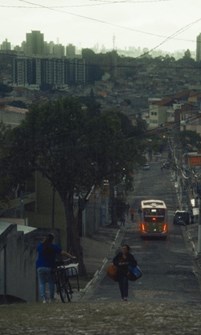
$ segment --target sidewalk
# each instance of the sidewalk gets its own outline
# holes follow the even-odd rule
[[[199,335],[201,327],[200,312],[201,304],[189,304],[164,302],[165,301],[148,303],[146,300],[143,302],[106,302],[90,302],[79,299],[78,303],[62,304],[58,300],[59,304],[14,304],[1,306],[0,321],[0,333],[6,335],[20,335],[24,334],[29,335],[46,334],[53,335],[57,334],[88,335],[132,335],[136,334],[143,335]],[[119,246],[124,235],[124,228],[117,228],[106,227],[98,229],[100,230],[90,238],[83,238],[83,246],[85,258],[85,263],[88,269],[92,273],[97,270],[97,265],[103,266],[103,257],[107,258],[114,254],[116,250]],[[186,238],[194,235],[194,240],[196,240],[196,226],[191,225],[182,229]]]
[[[198,252],[198,224],[196,223],[194,224],[188,225],[183,227],[183,233],[187,243],[190,249],[190,251],[194,257],[194,261],[196,268],[196,274],[201,286],[201,254],[199,253]]]
[[[119,237],[121,232],[118,226],[117,228],[106,226],[104,227],[100,227],[96,233],[91,237],[82,237],[81,243],[83,248],[84,263],[85,263],[86,268],[87,272],[89,275],[93,275],[102,265],[106,258],[108,258],[119,240]]]
[[[184,226],[184,228],[183,230],[187,239],[187,243],[188,241],[190,244],[191,250],[194,256],[196,257],[198,256],[197,252],[198,240],[198,224],[196,223],[194,224]]]
[[[87,277],[85,278],[80,277],[80,285],[81,289],[79,294],[77,296],[74,296],[74,300],[78,300],[89,292],[97,282],[105,273],[105,268],[109,261],[115,254],[120,245],[124,235],[125,230],[124,228],[116,227],[104,226],[106,227],[100,227],[97,232],[90,237],[82,237],[81,242],[83,249],[83,253],[84,263],[86,267]]]

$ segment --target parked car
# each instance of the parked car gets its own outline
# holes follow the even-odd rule
[[[186,225],[190,224],[190,215],[188,211],[181,210],[177,210],[174,215],[173,222],[173,224],[180,225]]]
[[[170,167],[170,162],[168,161],[167,161],[163,162],[163,164],[161,166],[161,170],[165,169],[169,169]]]
[[[150,169],[150,165],[147,163],[143,165],[142,169],[145,170],[149,170]]]

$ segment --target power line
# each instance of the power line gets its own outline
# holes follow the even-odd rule
[[[169,2],[173,0],[116,0],[116,1],[114,0],[110,1],[110,2],[106,0],[107,1],[103,0],[91,0],[89,1],[100,2],[103,4],[108,4],[108,3],[112,4],[116,3],[120,4],[125,3],[134,3],[132,4],[139,3],[149,3],[164,2]]]
[[[192,40],[182,39],[178,38],[174,38],[175,32],[174,34],[167,37],[163,35],[153,33],[144,31],[137,29],[132,28],[113,23],[108,22],[104,20],[102,20],[95,18],[79,14],[77,14],[67,11],[62,10],[58,8],[52,7],[34,3],[29,1],[23,0],[18,0],[18,1],[36,6],[38,6],[33,8],[40,8],[47,9],[53,11],[64,13],[77,17],[78,17],[96,22],[119,28],[126,30],[135,32],[152,36],[161,38],[165,38],[161,43],[152,49],[150,51],[154,50],[164,43],[169,39],[181,40],[182,41],[195,42]],[[149,2],[169,1],[171,0],[152,0],[150,1],[146,1]],[[142,56],[146,54],[146,53],[142,55]]]
[[[201,18],[198,19],[184,26],[172,34],[167,37],[161,42],[147,52],[141,55],[140,57],[142,57],[147,54],[148,54],[156,49],[165,43],[170,39],[172,39],[179,34],[180,34],[191,27],[192,26],[200,21],[201,21]]]
[[[95,0],[93,1],[97,3],[91,4],[87,4],[69,5],[63,5],[57,6],[59,5],[53,6],[48,6],[48,8],[56,9],[63,8],[73,8],[88,7],[92,7],[108,5],[117,4],[131,3],[133,4],[150,3],[165,2],[169,2],[173,0],[133,0],[135,1],[129,0],[124,0],[120,1],[116,0],[112,1],[103,1],[99,0],[97,1]],[[0,5],[0,7],[5,8],[28,8],[32,9],[34,8],[38,8],[39,5],[35,4],[33,4],[30,6],[11,5],[7,5]],[[29,4],[28,1],[27,4]],[[21,0],[17,0],[19,1]]]

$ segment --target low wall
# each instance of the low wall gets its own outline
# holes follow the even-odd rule
[[[17,231],[17,225],[11,224],[4,232],[0,237],[0,295],[5,297],[8,296],[12,296],[28,302],[36,301],[36,276],[35,265],[36,253],[35,249],[29,242],[29,236],[25,236],[23,232]]]
[[[13,301],[17,298],[23,301],[30,302],[34,302],[38,300],[38,289],[35,264],[37,255],[36,250],[37,243],[51,230],[41,229],[36,229],[30,232],[26,233],[19,231],[19,227],[15,224],[11,224],[0,234],[0,294],[1,298],[0,301],[4,299],[6,303],[6,297],[13,297]],[[59,243],[59,231],[52,231],[55,235],[55,241]]]

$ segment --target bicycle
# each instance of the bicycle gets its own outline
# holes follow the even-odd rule
[[[56,284],[57,292],[60,296],[62,303],[71,302],[73,294],[72,286],[70,282],[70,278],[72,277],[76,277],[77,281],[77,289],[79,292],[79,286],[78,267],[79,263],[72,263],[72,259],[68,259],[66,260],[61,262],[57,262],[57,265],[53,272],[54,276],[55,284]]]

